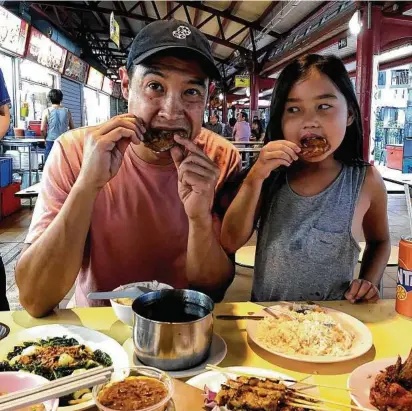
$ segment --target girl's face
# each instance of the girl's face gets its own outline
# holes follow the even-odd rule
[[[341,144],[345,135],[347,126],[352,123],[352,117],[348,110],[347,104],[344,96],[329,78],[325,75],[314,69],[307,77],[297,82],[293,87],[290,92],[287,100],[282,118],[282,130],[285,139],[293,142],[302,147],[302,140],[309,138],[322,137],[328,141],[329,148],[325,153],[309,158],[305,158],[304,161],[311,162],[319,162],[330,156]]]

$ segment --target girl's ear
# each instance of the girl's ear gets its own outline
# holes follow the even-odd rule
[[[347,126],[353,125],[352,124],[354,120],[354,116],[355,117],[352,109],[349,108],[348,111],[348,113]]]

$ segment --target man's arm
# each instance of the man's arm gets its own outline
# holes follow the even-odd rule
[[[210,217],[199,220],[193,220],[189,219],[189,231],[187,251],[186,269],[188,281],[191,287],[209,294],[215,301],[220,301],[223,297],[226,290],[232,282],[235,272],[233,263],[223,249],[219,240],[221,223],[218,221],[214,221],[216,217],[208,216]]]
[[[62,208],[53,221],[36,241],[23,251],[16,267],[16,280],[19,290],[21,303],[32,316],[37,317],[45,315],[55,307],[60,302],[73,286],[81,266],[85,243],[90,224],[94,202],[98,192],[76,181],[72,188]]]
[[[178,191],[188,217],[189,228],[186,263],[186,275],[191,288],[200,290],[210,295],[216,300],[221,300],[234,275],[234,264],[220,245],[220,233],[221,223],[218,217],[212,214],[212,207],[215,197],[215,188],[220,175],[219,167],[205,154],[201,148],[191,141],[175,137],[176,141],[186,149],[189,154],[185,157],[183,151],[178,147],[173,148],[171,153],[177,169],[179,182]],[[238,168],[240,162],[239,157],[235,157],[238,161],[233,168]]]
[[[4,136],[7,132],[10,125],[10,113],[9,108],[7,104],[0,106],[0,139],[4,137]]]
[[[57,306],[73,285],[81,266],[87,234],[89,229],[95,199],[101,188],[116,174],[122,163],[123,155],[131,141],[135,144],[139,144],[145,131],[131,113],[122,116],[118,116],[98,126],[85,130],[83,155],[83,159],[79,175],[71,187],[67,188],[56,183],[60,174],[64,174],[62,161],[66,161],[66,155],[59,150],[53,150],[42,186],[42,190],[33,219],[38,222],[37,212],[43,212],[38,206],[45,204],[44,214],[54,215],[51,222],[46,219],[43,223],[43,230],[30,246],[23,251],[16,268],[16,281],[19,288],[21,303],[30,314],[36,317],[45,315]],[[49,195],[57,197],[67,197],[53,203]]]

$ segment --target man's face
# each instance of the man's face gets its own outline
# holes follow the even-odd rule
[[[211,116],[211,124],[215,125],[217,123],[217,119],[216,116]]]
[[[206,104],[209,80],[197,62],[191,61],[185,61],[172,57],[160,57],[151,62],[150,67],[145,67],[141,65],[136,66],[132,79],[129,79],[126,70],[120,71],[123,95],[128,98],[129,111],[144,121],[147,129],[176,130],[185,131],[193,139],[198,135],[201,129],[204,111]]]

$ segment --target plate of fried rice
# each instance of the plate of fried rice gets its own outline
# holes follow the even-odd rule
[[[258,316],[264,316],[264,319],[257,321],[248,321],[247,330],[249,338],[260,347],[271,353],[282,357],[299,361],[318,363],[331,363],[351,360],[364,354],[371,348],[373,343],[371,333],[365,325],[354,317],[339,311],[310,304],[281,303],[254,314]]]

